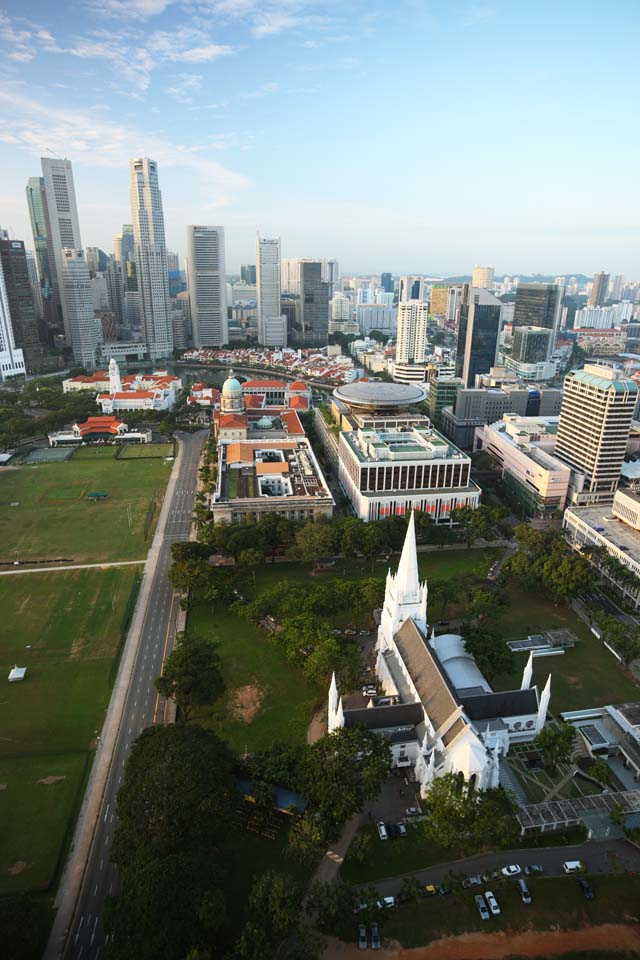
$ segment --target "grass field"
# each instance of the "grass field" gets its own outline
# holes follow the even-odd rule
[[[75,815],[78,785],[84,777],[86,759],[101,727],[108,703],[122,624],[135,587],[136,568],[122,568],[29,574],[0,578],[0,608],[4,622],[0,642],[0,676],[6,677],[14,663],[28,668],[24,682],[3,685],[0,700],[0,783],[7,784],[0,794],[0,893],[37,887],[52,878],[68,821]],[[19,860],[29,865],[14,875],[7,871]],[[48,776],[65,778],[45,786],[37,781]]]
[[[144,460],[116,460],[114,448],[102,447],[77,451],[71,461],[5,468],[0,474],[0,561],[54,558],[63,558],[76,563],[145,558],[153,530],[153,523],[149,532],[149,540],[145,542],[143,532],[151,497],[161,498],[171,470],[171,464],[165,464],[161,458]],[[108,499],[96,503],[88,500],[86,494],[93,491],[107,491]],[[129,506],[131,510],[131,527],[128,515]]]
[[[119,459],[127,459],[125,460],[169,457],[174,455],[174,443],[151,443],[149,444],[129,444],[125,445]]]

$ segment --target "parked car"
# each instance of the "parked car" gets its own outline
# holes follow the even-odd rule
[[[356,631],[352,629],[345,629],[344,631],[344,635],[347,636],[353,636],[358,635]]]
[[[463,889],[467,889],[472,887],[482,885],[482,877],[479,875],[474,875],[464,879],[462,882]]]
[[[585,866],[583,862],[579,860],[573,861],[567,861],[563,863],[563,869],[566,874],[569,874],[583,872],[585,871]]]
[[[583,878],[579,878],[578,883],[584,896],[586,900],[590,901],[594,899],[594,893],[592,888],[587,880]]]
[[[367,636],[369,635],[369,631],[367,630],[360,630],[359,633],[360,636]]]
[[[420,814],[420,810],[417,807],[414,806],[406,808],[405,813],[408,816],[415,816]]]
[[[398,835],[401,837],[406,837],[407,835],[407,829],[405,825],[401,820],[397,824]]]
[[[381,950],[381,943],[379,931],[379,927],[377,923],[373,923],[371,926],[371,950]]]
[[[530,905],[532,902],[532,898],[529,890],[525,880],[521,878],[517,881],[517,883],[520,894],[522,902],[526,905]]]
[[[474,898],[478,910],[483,921],[490,919],[490,914],[484,899],[481,894],[477,894]]]
[[[381,821],[377,823],[377,829],[381,840],[388,840],[388,835],[385,823]]]
[[[503,867],[501,871],[502,875],[506,877],[511,877],[519,875],[521,872],[521,868],[518,864],[514,864]]]
[[[427,884],[425,887],[425,894],[428,896],[437,896],[437,889],[435,885],[431,884]]]
[[[536,864],[524,867],[524,872],[526,876],[531,876],[543,874],[543,866]]]
[[[448,895],[452,893],[451,887],[442,884],[438,886],[438,895],[443,896]]]
[[[366,926],[363,925],[359,927],[358,946],[360,950],[368,950],[368,944],[367,931]]]
[[[396,906],[395,896],[385,896],[376,902],[379,909],[392,908]]]
[[[484,897],[491,912],[492,916],[499,916],[501,911],[497,901],[492,891],[484,891]]]

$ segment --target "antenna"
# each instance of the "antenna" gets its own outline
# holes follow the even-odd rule
[[[50,148],[46,147],[48,148],[45,148],[45,151],[55,157],[55,158],[63,160],[64,158]]]

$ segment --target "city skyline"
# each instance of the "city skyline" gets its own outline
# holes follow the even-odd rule
[[[153,156],[162,173],[168,248],[184,254],[187,223],[218,223],[225,226],[229,272],[252,260],[256,232],[282,238],[282,257],[337,257],[345,272],[430,273],[444,277],[470,272],[476,263],[495,263],[496,274],[606,271],[634,276],[639,250],[635,227],[638,215],[633,162],[638,134],[632,122],[638,69],[633,52],[637,6],[621,1],[603,17],[597,3],[537,4],[512,5],[453,2],[441,10],[425,2],[373,6],[355,0],[339,5],[276,0],[267,6],[248,0],[204,0],[197,4],[165,0],[34,2],[26,20],[16,0],[9,0],[0,13],[3,89],[0,93],[0,140],[5,175],[0,203],[0,223],[32,247],[24,193],[27,177],[38,175],[40,157],[66,156],[73,163],[84,242],[110,252],[112,238],[128,221],[128,161],[135,156]],[[606,131],[596,140],[583,137],[597,111],[624,140],[625,150],[610,150]],[[594,72],[579,67],[598,61]],[[301,136],[300,116],[308,121]]]

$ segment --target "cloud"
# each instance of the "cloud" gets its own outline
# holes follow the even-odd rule
[[[470,27],[484,23],[494,18],[495,18],[497,12],[495,7],[490,5],[480,5],[470,10],[463,20],[463,27]]]
[[[302,46],[306,48],[318,48],[324,46],[323,41],[313,40],[307,40],[303,42]]]
[[[163,13],[166,9],[174,4],[175,0],[87,0],[86,4],[89,9],[102,15],[106,12],[141,20],[146,20]]]
[[[180,62],[201,63],[210,61],[234,52],[233,47],[225,44],[219,44],[212,41],[204,43],[202,41],[209,38],[201,30],[190,27],[183,27],[171,32],[157,31],[151,34],[146,47],[156,55],[172,62]]]
[[[276,92],[279,90],[279,84],[276,82],[268,82],[270,83],[265,83],[253,91],[245,93],[241,95],[242,99],[258,99],[267,96]]]
[[[193,103],[193,99],[192,95],[200,90],[202,86],[203,76],[194,74],[178,74],[170,87],[164,88],[164,92],[170,96],[179,103],[184,104],[189,104]]]
[[[263,38],[267,36],[277,34],[304,21],[284,12],[270,11],[272,12],[258,13],[251,31],[252,35],[257,38]]]

